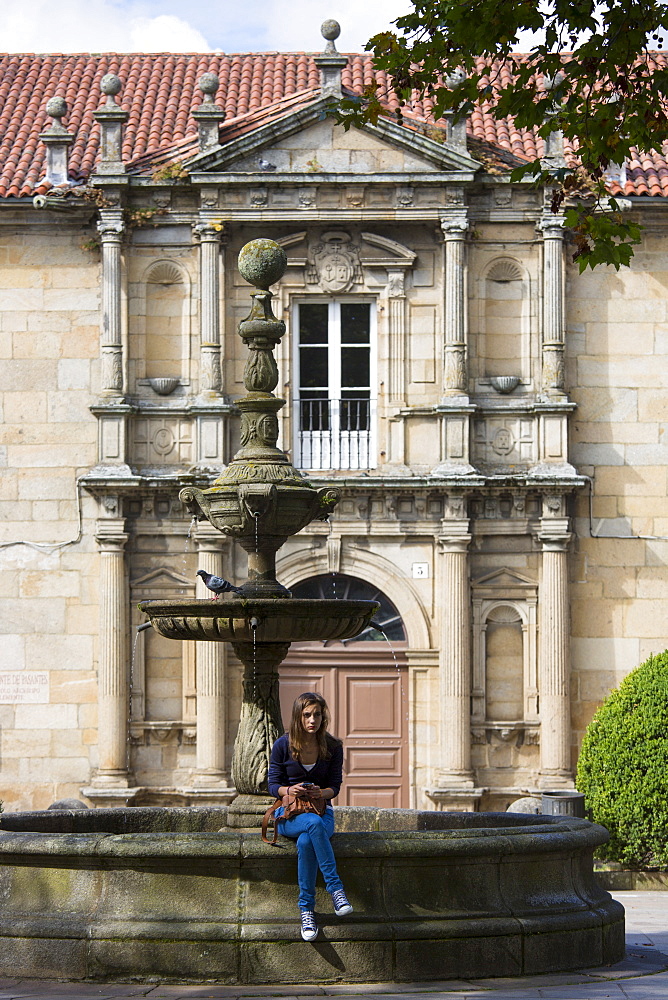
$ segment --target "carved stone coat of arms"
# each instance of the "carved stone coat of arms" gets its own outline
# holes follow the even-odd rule
[[[312,247],[307,270],[307,281],[311,284],[319,284],[323,291],[336,294],[348,291],[352,285],[362,283],[363,278],[358,246],[353,243],[350,234],[340,231],[332,231],[323,234],[321,241]]]

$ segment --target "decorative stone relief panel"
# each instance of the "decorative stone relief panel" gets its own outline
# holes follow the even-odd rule
[[[134,434],[132,459],[134,464],[139,466],[172,465],[191,465],[194,460],[193,437],[193,420],[177,415],[171,416],[138,417],[134,422]]]
[[[536,462],[537,458],[536,422],[533,418],[514,415],[500,416],[484,417],[475,422],[473,463],[488,466],[530,465]]]

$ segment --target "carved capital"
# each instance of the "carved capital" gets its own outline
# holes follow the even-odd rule
[[[554,215],[544,215],[536,225],[536,229],[543,237],[543,239],[560,240],[564,240],[564,220],[562,216]]]
[[[455,216],[443,217],[440,221],[440,227],[445,241],[459,241],[464,240],[469,227],[469,222],[464,211]]]
[[[388,277],[387,294],[389,298],[405,298],[405,273],[403,269],[388,269]]]
[[[536,538],[541,543],[544,552],[566,552],[573,536],[570,530],[570,518],[561,516],[553,516],[543,516],[540,520],[536,532]]]
[[[453,553],[466,554],[471,541],[471,535],[469,532],[469,520],[466,518],[444,518],[441,522],[441,531],[436,536],[436,540],[439,550],[442,554]]]
[[[125,226],[121,214],[117,212],[108,212],[102,211],[100,219],[97,224],[97,228],[102,244],[121,244],[125,231]]]
[[[193,234],[196,242],[205,243],[221,243],[222,226],[217,223],[205,221],[201,221],[193,225]]]
[[[120,508],[120,498],[108,496],[104,498],[102,502],[104,507],[108,502],[112,505],[110,516],[97,521],[95,536],[100,552],[123,554],[129,536],[125,529],[125,519],[113,516]]]

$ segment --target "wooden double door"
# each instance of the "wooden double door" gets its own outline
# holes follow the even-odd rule
[[[341,805],[404,808],[409,806],[407,696],[407,674],[405,652],[396,650],[397,664],[387,646],[369,642],[359,642],[344,646],[340,644],[325,648],[310,644],[295,645],[279,669],[281,708],[284,726],[288,727],[294,699],[307,690],[324,695],[332,715],[331,732],[344,742],[344,778],[341,792],[336,802]]]

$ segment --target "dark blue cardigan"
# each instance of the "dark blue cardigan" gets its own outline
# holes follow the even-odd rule
[[[279,797],[278,787],[297,784],[303,781],[309,781],[323,788],[332,788],[336,796],[339,791],[342,780],[343,748],[341,743],[331,738],[327,738],[331,755],[329,761],[319,758],[309,771],[290,756],[288,733],[276,739],[271,752],[268,780],[269,794]]]

